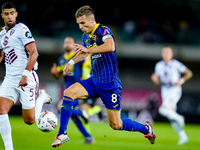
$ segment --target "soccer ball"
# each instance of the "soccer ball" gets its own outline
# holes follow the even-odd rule
[[[54,130],[57,126],[57,118],[55,114],[49,111],[45,111],[41,113],[37,121],[37,125],[40,130],[44,132],[50,132]]]

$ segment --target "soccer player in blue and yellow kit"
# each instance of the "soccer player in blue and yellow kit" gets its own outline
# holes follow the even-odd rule
[[[70,59],[74,57],[75,55],[75,53],[73,51],[75,47],[74,44],[75,43],[74,38],[70,37],[66,37],[64,41],[63,48],[64,46],[65,52],[65,53],[59,57],[57,65],[56,63],[54,63],[52,68],[51,69],[51,73],[55,78],[59,79],[62,75],[63,69]],[[86,110],[75,109],[75,107],[79,105],[78,102],[78,100],[75,100],[73,104],[74,109],[73,110],[73,114],[72,112],[71,118],[85,138],[85,144],[90,144],[94,142],[95,140],[91,135],[87,129],[85,127],[79,117],[80,116],[82,116],[88,123],[88,121],[85,115],[87,115],[88,117]],[[71,74],[67,75],[69,76],[64,76],[65,88],[67,88],[69,87],[76,82],[81,80],[82,78],[84,61],[82,61],[71,67],[70,72]],[[62,101],[61,100],[58,104],[58,110],[60,111],[62,103]],[[89,125],[87,122],[87,126],[89,127]]]
[[[70,139],[66,132],[69,119],[71,115],[73,102],[76,99],[85,99],[89,97],[101,97],[104,104],[107,109],[107,115],[110,127],[115,130],[138,131],[144,134],[144,137],[149,139],[150,143],[154,144],[156,136],[153,130],[151,123],[148,120],[144,125],[130,119],[121,119],[120,115],[121,113],[121,101],[122,87],[121,82],[118,76],[118,67],[116,55],[115,42],[114,37],[110,29],[106,26],[96,23],[94,14],[93,9],[89,6],[83,6],[77,10],[75,16],[80,29],[84,32],[82,37],[83,45],[74,44],[76,45],[75,52],[78,54],[70,60],[67,64],[63,70],[63,75],[68,75],[71,67],[75,64],[81,61],[91,54],[91,63],[92,67],[91,74],[90,78],[77,82],[68,88],[64,92],[63,101],[61,111],[60,126],[59,131],[51,147],[57,147]]]

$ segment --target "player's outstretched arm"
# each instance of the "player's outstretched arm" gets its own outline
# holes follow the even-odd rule
[[[31,43],[25,46],[26,50],[30,53],[29,54],[27,65],[22,75],[22,77],[19,83],[19,86],[17,87],[22,87],[20,88],[24,91],[23,85],[24,86],[28,85],[28,81],[27,77],[30,71],[33,69],[39,55],[37,51],[36,45],[35,42],[33,43]]]
[[[68,75],[71,73],[69,72],[68,71],[71,67],[73,65],[76,63],[77,63],[85,59],[89,54],[88,52],[80,51],[79,51],[76,56],[71,59],[66,65],[63,70],[63,75]],[[86,48],[85,47],[81,45],[75,44],[76,45],[77,45],[75,49],[79,48],[78,47],[82,48]]]
[[[115,43],[113,39],[111,38],[106,39],[104,42],[105,43],[101,45],[93,48],[90,48],[89,51],[91,53],[100,53],[111,52],[115,51]]]
[[[1,63],[4,57],[4,51],[2,50],[0,50],[0,63]]]

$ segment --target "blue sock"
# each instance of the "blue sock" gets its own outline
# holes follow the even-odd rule
[[[133,131],[138,131],[144,134],[148,134],[148,128],[144,125],[138,122],[134,121],[133,121],[130,119],[122,119],[123,126],[122,124],[122,130]]]
[[[81,121],[77,116],[73,116],[72,119],[80,131],[84,136],[85,137],[91,137],[91,136],[88,132],[83,125]]]
[[[64,134],[66,132],[68,123],[72,113],[73,107],[74,102],[72,98],[65,96],[63,96],[63,102],[61,107],[60,118],[60,126],[58,134]]]

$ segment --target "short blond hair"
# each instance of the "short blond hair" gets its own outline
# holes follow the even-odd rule
[[[75,16],[77,18],[82,17],[80,16],[86,15],[87,17],[91,15],[94,15],[94,11],[93,10],[90,6],[86,5],[86,6],[81,7],[76,11]]]

